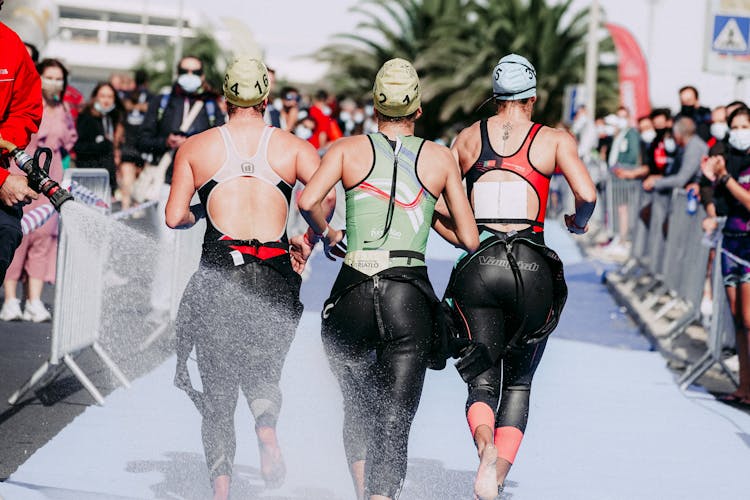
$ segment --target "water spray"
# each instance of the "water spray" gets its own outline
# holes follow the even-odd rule
[[[10,151],[10,155],[21,170],[26,173],[27,177],[28,186],[35,191],[47,197],[55,208],[56,210],[60,211],[60,207],[66,202],[74,199],[70,193],[49,177],[49,170],[52,158],[52,150],[44,147],[38,148],[33,158],[23,150],[10,142],[0,139],[0,148],[4,148]],[[42,166],[42,157],[44,157]]]

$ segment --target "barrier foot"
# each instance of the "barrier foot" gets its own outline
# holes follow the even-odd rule
[[[718,362],[722,370],[730,379],[737,389],[738,386],[739,388],[739,380],[736,374],[726,366],[726,364],[723,359],[719,359]]]
[[[131,388],[130,384],[128,380],[113,360],[109,356],[104,349],[100,346],[98,342],[94,342],[92,348],[104,363],[106,365],[125,388]]]
[[[90,380],[75,362],[69,354],[66,354],[63,358],[63,360],[66,365],[73,373],[76,377],[88,391],[100,406],[104,406],[104,399],[101,394]]]
[[[683,374],[679,381],[680,389],[684,391],[694,382],[713,366],[715,359],[710,351],[705,353],[702,357]]]
[[[673,298],[658,311],[655,315],[654,320],[657,321],[664,317],[670,310],[680,303],[680,298]]]
[[[15,405],[17,401],[35,385],[39,382],[49,369],[51,364],[47,360],[40,368],[36,370],[28,381],[24,385],[11,395],[7,402],[11,405]]]

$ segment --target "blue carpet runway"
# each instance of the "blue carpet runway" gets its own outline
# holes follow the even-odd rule
[[[506,498],[516,500],[697,499],[747,499],[747,465],[750,461],[750,416],[716,401],[704,392],[681,393],[663,359],[621,314],[601,283],[592,265],[584,261],[567,234],[560,227],[548,223],[547,241],[564,259],[571,295],[560,325],[550,341],[534,383],[528,432],[506,484]],[[90,407],[31,457],[4,483],[0,483],[0,496],[8,500],[40,499],[209,498],[210,493],[200,439],[198,413],[184,394],[172,386],[174,357],[134,383],[130,390],[118,389],[108,396],[105,407]],[[341,443],[341,397],[325,360],[319,338],[319,309],[340,264],[316,257],[310,279],[303,284],[303,301],[307,307],[285,365],[282,386],[285,401],[278,429],[288,468],[286,485],[277,491],[264,491],[258,470],[259,462],[252,420],[243,397],[238,406],[236,422],[238,440],[233,499],[326,500],[354,498]],[[402,500],[445,500],[470,499],[477,460],[463,412],[466,389],[451,366],[440,372],[430,372],[411,435],[409,469]],[[434,240],[429,250],[431,275],[439,293],[445,285],[456,251]]]

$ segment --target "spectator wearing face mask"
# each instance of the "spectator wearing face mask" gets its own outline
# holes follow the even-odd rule
[[[105,168],[109,173],[111,190],[113,194],[117,187],[116,178],[116,166],[119,161],[120,149],[124,136],[124,130],[122,119],[124,110],[114,89],[109,82],[101,82],[96,85],[91,95],[91,100],[81,112],[78,118],[77,125],[78,139],[74,148],[77,156],[76,165],[80,168]]]
[[[704,140],[697,135],[695,122],[687,117],[682,117],[675,122],[673,130],[674,139],[679,148],[678,153],[672,165],[661,174],[652,174],[643,181],[643,188],[647,191],[663,191],[675,188],[683,188],[695,179],[699,173],[702,158],[708,154],[708,148]]]
[[[218,96],[206,86],[203,62],[196,56],[186,55],[179,61],[177,69],[178,76],[169,93],[158,95],[151,98],[140,131],[138,146],[141,151],[152,156],[152,165],[144,167],[141,177],[145,174],[159,184],[158,195],[159,204],[157,208],[157,226],[160,230],[160,244],[164,250],[159,255],[151,298],[152,310],[146,321],[157,328],[168,325],[171,302],[169,270],[171,255],[170,247],[174,244],[174,230],[168,228],[165,223],[165,208],[171,185],[174,157],[179,149],[189,137],[225,123],[224,116],[218,102]],[[259,85],[268,85],[270,82],[259,82]]]
[[[5,298],[0,315],[0,320],[6,321],[21,320],[40,322],[50,320],[50,314],[41,300],[44,282],[54,282],[57,244],[57,216],[53,215],[47,222],[29,234],[25,235],[20,245],[16,250],[7,272],[4,284]],[[40,147],[49,148],[52,152],[51,162],[48,174],[50,178],[58,182],[62,181],[63,167],[63,159],[74,146],[77,136],[76,129],[67,106],[62,100],[68,78],[67,69],[57,59],[44,59],[37,67],[41,80],[43,103],[43,113],[39,131],[32,136],[26,151],[33,152]],[[23,313],[20,300],[16,296],[18,282],[25,276],[27,296]],[[49,202],[46,198],[40,197],[22,209],[25,214]],[[24,175],[18,167],[14,165],[10,169],[12,175]]]
[[[709,140],[711,136],[710,126],[711,122],[711,110],[700,105],[699,96],[699,91],[693,86],[689,85],[682,87],[679,91],[679,97],[681,105],[680,111],[675,117],[675,122],[684,116],[692,119],[695,124],[697,135],[705,141]]]
[[[300,97],[298,89],[288,86],[282,88],[281,95],[280,128],[288,132],[293,132],[297,125],[300,113],[299,108],[299,103]]]

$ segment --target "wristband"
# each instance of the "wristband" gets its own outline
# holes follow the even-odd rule
[[[329,232],[330,228],[329,224],[328,226],[327,224],[323,232],[321,233],[315,233],[314,231],[314,235],[320,238],[326,238]]]
[[[724,174],[724,175],[720,177],[717,181],[717,186],[725,186],[727,183],[731,178],[732,177],[728,174]]]

